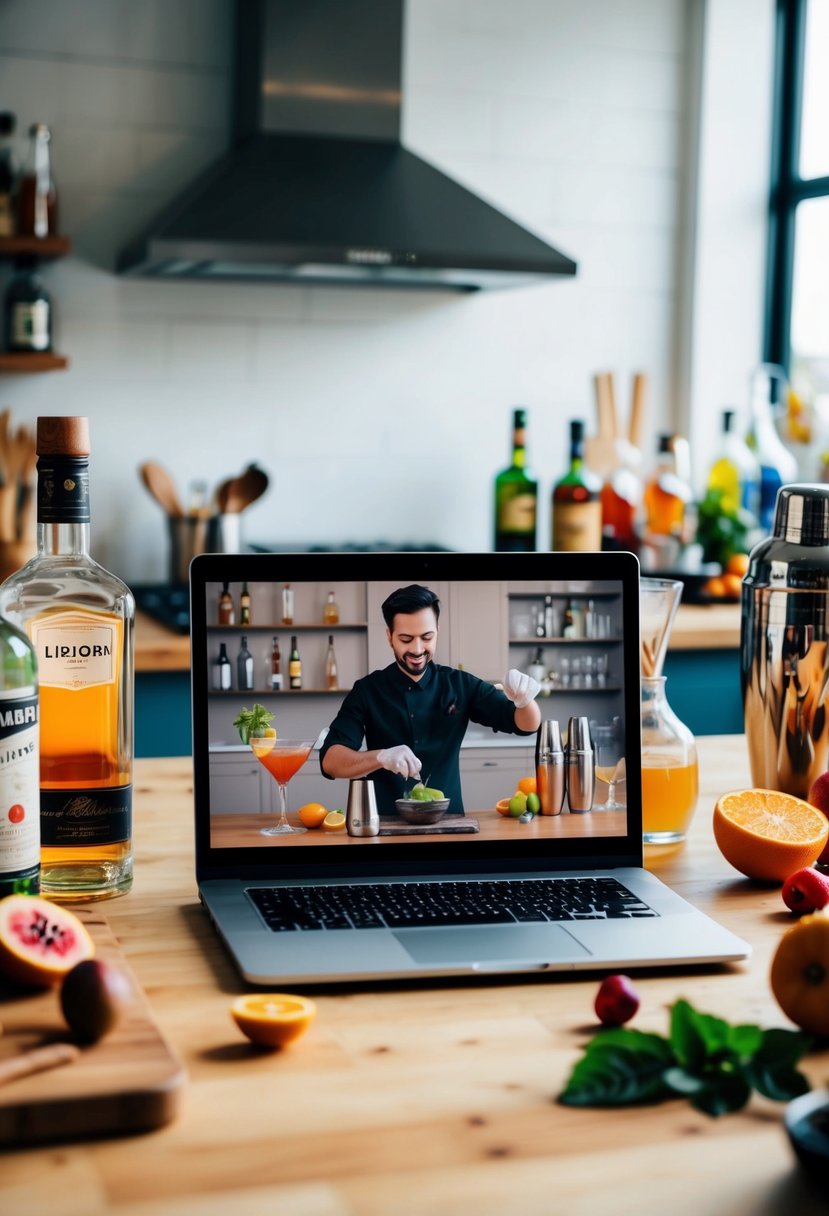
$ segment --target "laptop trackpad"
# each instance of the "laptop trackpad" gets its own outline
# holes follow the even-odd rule
[[[500,925],[398,930],[393,935],[419,965],[456,964],[468,966],[480,963],[544,962],[583,958],[591,953],[560,926],[548,924]]]

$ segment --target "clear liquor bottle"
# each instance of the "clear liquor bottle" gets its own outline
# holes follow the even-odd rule
[[[336,691],[338,688],[338,674],[337,661],[334,646],[334,640],[333,635],[329,635],[324,670],[325,687],[327,691]]]
[[[40,706],[41,891],[54,899],[69,901],[101,899],[125,893],[132,885],[132,782],[134,700],[133,597],[126,584],[95,562],[89,552],[89,420],[75,417],[41,417],[37,424],[38,480],[38,553],[0,587],[0,612],[27,634],[34,646],[39,674]]]
[[[38,700],[34,649],[26,636],[7,620],[0,620],[0,756],[4,757],[0,771],[0,898],[10,894],[37,894],[39,890],[40,858],[40,826],[38,739]]]

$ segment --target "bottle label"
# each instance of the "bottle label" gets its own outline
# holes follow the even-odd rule
[[[65,790],[40,789],[40,820],[41,842],[44,847],[97,846],[127,841],[131,836],[132,788],[131,784],[119,787]]]
[[[38,484],[38,523],[85,523],[90,521],[88,472],[88,457],[41,456],[37,461]]]
[[[0,693],[0,875],[28,870],[38,865],[40,852],[38,725],[38,697],[33,687]]]
[[[596,501],[576,504],[556,503],[553,512],[553,551],[586,551],[599,550],[601,543],[601,503]]]
[[[115,683],[120,652],[118,624],[79,612],[70,611],[51,617],[47,616],[31,622],[31,636],[36,653],[40,686],[78,690]]]
[[[11,316],[11,337],[10,344],[13,349],[22,350],[44,351],[49,349],[50,344],[49,303],[45,299],[31,302],[20,302],[13,306]]]
[[[524,533],[534,531],[536,524],[536,496],[530,493],[520,493],[501,502],[499,513],[498,527],[500,531]]]

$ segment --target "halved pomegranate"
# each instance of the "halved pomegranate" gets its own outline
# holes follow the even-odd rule
[[[47,987],[59,984],[68,971],[79,962],[95,954],[94,942],[80,919],[69,910],[39,896],[11,895],[0,900],[0,971],[18,983],[39,987]]]

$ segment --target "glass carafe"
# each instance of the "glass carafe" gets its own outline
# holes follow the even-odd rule
[[[643,807],[643,835],[645,843],[651,845],[674,845],[683,841],[696,804],[698,793],[698,767],[696,746],[692,732],[676,715],[668,702],[662,670],[673,620],[681,598],[682,583],[674,580],[642,578],[640,582],[641,650],[642,799]]]

